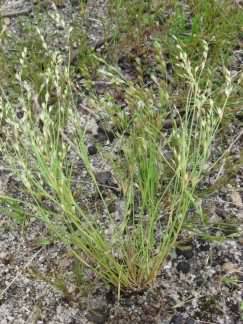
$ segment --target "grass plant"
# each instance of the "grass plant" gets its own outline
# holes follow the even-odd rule
[[[135,82],[125,80],[119,70],[106,64],[102,73],[110,77],[111,84],[122,86],[125,94],[128,110],[133,111],[132,120],[126,126],[129,136],[121,136],[120,141],[124,153],[123,176],[119,178],[126,206],[122,220],[119,224],[108,211],[105,198],[97,182],[92,164],[89,158],[85,140],[85,129],[80,128],[80,116],[75,108],[70,77],[70,70],[60,55],[52,51],[41,79],[38,101],[36,99],[32,80],[25,77],[24,73],[28,55],[27,49],[23,50],[16,79],[21,90],[19,99],[22,109],[21,117],[15,112],[15,104],[2,88],[0,115],[5,138],[0,143],[5,162],[20,184],[25,196],[14,196],[1,195],[0,200],[5,212],[15,215],[28,213],[34,215],[46,224],[53,235],[63,241],[79,261],[94,271],[99,278],[117,288],[119,295],[122,290],[134,290],[146,288],[155,280],[182,230],[184,222],[191,207],[195,206],[197,187],[207,169],[211,147],[223,117],[225,106],[232,90],[229,72],[225,70],[226,81],[223,105],[216,107],[210,83],[201,82],[208,56],[208,44],[203,42],[203,59],[200,65],[194,67],[181,47],[177,47],[178,56],[177,60],[182,80],[187,86],[188,92],[186,104],[182,112],[175,108],[175,112],[179,120],[179,124],[174,123],[171,133],[161,137],[161,131],[165,115],[165,98],[168,94],[154,78],[154,88],[145,88]],[[75,197],[73,171],[75,163],[71,158],[73,153],[80,159],[104,206],[96,213],[84,211],[78,198]],[[103,213],[108,220],[109,226],[98,221],[98,212]],[[55,101],[49,101],[54,93]],[[166,149],[170,154],[170,158],[166,157]]]

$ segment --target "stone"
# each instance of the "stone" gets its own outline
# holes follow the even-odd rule
[[[97,152],[97,147],[93,144],[91,145],[89,145],[88,148],[88,154],[91,155],[95,155]]]
[[[190,272],[190,265],[189,263],[185,261],[182,261],[178,263],[176,268],[177,268],[178,271],[183,273],[186,274]]]

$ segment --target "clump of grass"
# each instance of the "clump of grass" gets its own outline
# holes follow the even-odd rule
[[[243,21],[243,15],[241,11],[228,0],[220,1],[211,0],[203,1],[193,0],[188,2],[187,6],[177,3],[175,13],[168,22],[169,26],[168,33],[177,37],[178,41],[182,41],[187,48],[188,55],[195,65],[200,61],[201,53],[200,45],[202,39],[206,40],[210,47],[209,58],[210,63],[216,67],[222,64],[228,64],[230,55],[232,54],[232,49],[236,46],[240,33],[239,26],[241,26]],[[173,54],[173,44],[170,50]],[[168,43],[170,45],[170,39]]]
[[[142,289],[152,284],[174,245],[182,229],[190,207],[195,205],[196,197],[196,188],[206,170],[212,144],[223,116],[225,106],[231,91],[231,80],[226,70],[225,100],[222,107],[216,107],[213,98],[213,92],[209,83],[201,87],[201,76],[205,68],[208,52],[207,43],[204,43],[203,62],[193,69],[186,53],[179,47],[178,67],[189,90],[184,115],[179,111],[175,110],[180,121],[179,125],[174,124],[171,134],[161,139],[161,130],[164,118],[165,97],[159,83],[154,79],[156,91],[148,90],[135,83],[126,81],[115,68],[104,69],[103,74],[109,75],[112,83],[123,85],[128,108],[134,112],[133,119],[129,127],[130,136],[121,138],[124,155],[123,173],[127,179],[120,178],[126,205],[122,221],[118,224],[107,210],[106,203],[98,185],[85,143],[85,130],[80,127],[80,117],[75,109],[72,96],[69,66],[65,66],[61,56],[55,53],[50,53],[50,60],[44,72],[40,90],[45,89],[38,112],[33,111],[33,94],[31,81],[22,78],[28,52],[24,49],[20,62],[20,69],[16,77],[21,89],[20,101],[23,113],[20,119],[16,114],[14,105],[3,91],[1,99],[0,115],[6,135],[5,140],[0,142],[5,162],[21,184],[27,197],[24,201],[19,197],[0,196],[0,200],[9,214],[29,210],[47,225],[52,233],[66,244],[80,262],[89,267],[102,279],[107,283],[117,287],[118,291]],[[99,222],[96,215],[83,210],[74,194],[71,153],[77,155],[81,160],[103,203],[103,212],[109,221],[109,227]],[[55,105],[50,102],[50,83],[56,96]],[[169,151],[171,158],[166,157],[165,150]]]
[[[229,0],[219,1],[213,0],[199,1],[195,0],[183,2],[177,1],[145,1],[138,2],[129,0],[123,1],[116,0],[109,3],[110,9],[108,34],[112,36],[113,41],[108,41],[103,54],[110,60],[118,62],[133,74],[136,59],[141,59],[145,75],[151,72],[157,75],[157,64],[154,64],[156,54],[156,50],[152,45],[155,39],[159,39],[162,43],[166,73],[165,78],[168,82],[168,90],[171,102],[177,105],[185,105],[187,90],[181,82],[176,64],[176,42],[179,43],[187,53],[194,68],[201,63],[202,39],[206,40],[209,46],[208,63],[211,67],[211,76],[207,70],[201,78],[206,83],[208,79],[212,80],[216,92],[224,83],[223,67],[227,66],[231,71],[232,55],[234,50],[239,44],[242,32],[240,27],[243,21],[243,14],[236,4]],[[240,87],[235,86],[234,93],[228,103],[226,123],[235,116],[235,111],[240,111],[241,93]],[[214,96],[216,105],[222,105],[221,96]],[[177,39],[175,43],[174,35]]]
[[[153,31],[157,29],[159,24],[159,20],[162,15],[162,12],[164,5],[155,1],[148,1],[144,0],[140,1],[136,0],[135,1],[127,0],[117,0],[113,1],[108,1],[108,26],[106,27],[108,36],[111,40],[109,42],[109,47],[112,47],[112,53],[107,50],[107,57],[117,60],[121,54],[125,55],[130,53],[134,48],[135,50],[143,48]]]
[[[219,64],[219,56],[224,65],[227,63],[233,49],[236,45],[241,31],[238,27],[242,25],[243,19],[243,15],[240,9],[229,0],[218,1],[216,0],[207,0],[203,1],[197,0],[192,0],[182,3],[179,1],[162,2],[156,1],[135,1],[127,0],[123,1],[117,0],[109,3],[111,25],[113,26],[112,31],[113,38],[115,42],[117,50],[123,53],[125,48],[129,51],[142,47],[156,37],[164,39],[163,45],[168,52],[168,56],[172,56],[174,52],[174,43],[171,44],[171,36],[176,36],[178,40],[184,43],[187,48],[188,55],[195,65],[200,61],[200,45],[202,39],[206,40],[210,47],[209,59],[215,66]]]

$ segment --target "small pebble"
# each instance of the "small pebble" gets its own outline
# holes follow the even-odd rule
[[[97,152],[97,147],[96,146],[92,144],[93,145],[88,146],[88,151],[89,155],[95,155]]]
[[[185,274],[189,273],[190,269],[190,265],[189,263],[185,261],[182,261],[178,263],[177,267],[176,267],[178,271],[183,273]]]

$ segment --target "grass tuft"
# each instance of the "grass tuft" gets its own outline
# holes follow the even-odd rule
[[[225,108],[232,89],[230,73],[225,69],[225,88],[223,104],[219,108],[215,103],[211,82],[201,82],[208,58],[208,44],[203,42],[203,59],[199,66],[194,67],[180,45],[177,46],[178,57],[177,64],[182,81],[187,84],[188,93],[185,106],[181,110],[169,106],[169,95],[157,77],[152,76],[152,87],[145,87],[142,83],[126,80],[119,69],[103,63],[102,76],[109,77],[111,86],[118,87],[123,92],[127,108],[127,114],[120,113],[120,127],[122,133],[117,140],[123,152],[122,164],[116,164],[114,170],[119,170],[118,179],[125,204],[121,222],[117,223],[112,214],[109,213],[104,195],[101,191],[85,144],[86,132],[80,125],[80,116],[75,107],[70,76],[70,69],[60,54],[49,52],[49,60],[40,78],[37,93],[35,81],[25,76],[25,66],[28,59],[28,50],[24,49],[21,55],[16,81],[21,91],[19,99],[22,109],[20,118],[15,110],[16,104],[3,90],[1,97],[1,123],[6,137],[0,143],[6,164],[23,188],[24,198],[5,195],[0,195],[0,201],[6,211],[16,217],[16,213],[22,217],[27,211],[45,223],[53,234],[66,244],[73,254],[82,264],[93,269],[97,276],[118,289],[118,294],[124,290],[134,290],[146,288],[153,283],[174,246],[190,210],[197,202],[196,189],[206,172],[212,145],[223,117]],[[102,208],[96,213],[82,209],[80,198],[76,197],[74,188],[75,178],[73,171],[75,167],[73,156],[80,161],[102,202]],[[162,136],[161,133],[169,107],[180,122],[172,124],[172,130]],[[119,104],[115,105],[111,96],[95,97],[93,101],[121,111]],[[107,220],[103,225],[100,221],[98,213],[102,214]],[[47,49],[44,39],[40,33],[41,44]],[[161,44],[157,43],[157,50],[161,49]]]

